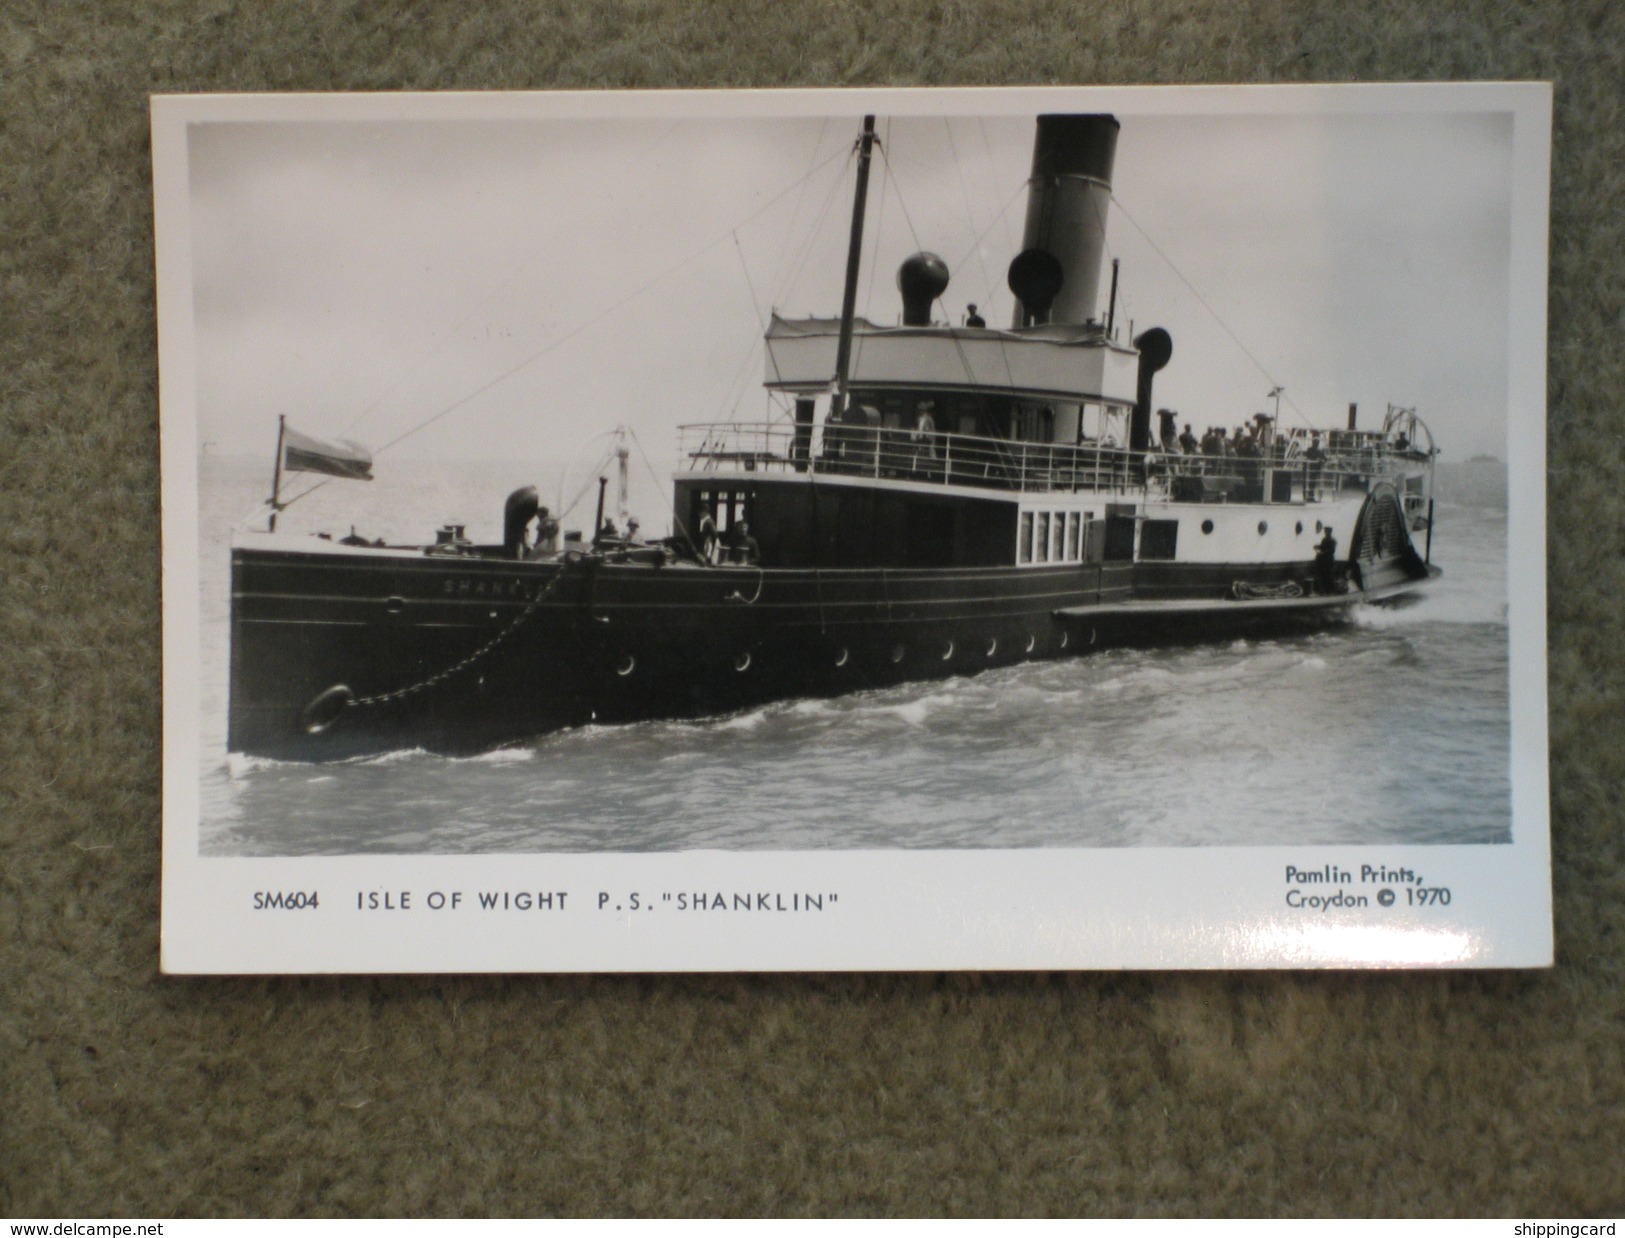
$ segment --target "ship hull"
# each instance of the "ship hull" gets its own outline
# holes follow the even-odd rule
[[[1130,645],[1298,630],[1339,622],[1362,593],[1257,608],[1225,600],[1237,578],[1259,587],[1302,585],[1315,575],[1311,561],[1256,566],[1103,564],[1016,568],[815,570],[618,563],[596,559],[515,562],[391,553],[240,548],[233,551],[229,748],[261,756],[316,762],[411,747],[452,754],[478,752],[570,726],[714,715],[786,698],[827,696]],[[1365,564],[1364,584],[1371,593],[1402,591],[1428,574],[1412,557]]]

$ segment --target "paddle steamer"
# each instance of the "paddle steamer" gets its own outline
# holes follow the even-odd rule
[[[1125,332],[1116,319],[1116,266],[1102,307],[1104,231],[1119,124],[1108,115],[1038,117],[1023,242],[1007,273],[1017,306],[1009,324],[941,320],[949,272],[934,254],[914,254],[899,270],[900,323],[878,325],[855,314],[874,123],[866,117],[859,140],[843,307],[838,317],[770,320],[765,385],[794,410],[780,423],[683,426],[670,537],[646,542],[605,526],[602,497],[590,535],[559,545],[531,489],[509,497],[502,544],[473,544],[450,526],[431,545],[391,546],[269,533],[239,533],[232,546],[229,748],[277,758],[319,760],[412,747],[455,753],[484,750],[566,726],[721,713],[782,698],[836,694],[1145,642],[1224,639],[1336,622],[1357,605],[1404,596],[1431,578],[1433,439],[1413,411],[1391,407],[1380,428],[1330,430],[1289,432],[1262,413],[1238,436],[1187,433],[1152,401],[1156,374],[1173,360],[1168,331]],[[299,466],[365,476],[365,453],[298,439]]]

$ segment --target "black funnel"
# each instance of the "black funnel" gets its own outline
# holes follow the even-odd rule
[[[1052,304],[1042,311],[1023,300],[1017,311],[1016,326],[1045,321],[1080,324],[1095,318],[1111,182],[1119,124],[1113,116],[1101,114],[1055,114],[1038,116],[1023,242],[1024,251],[1042,250],[1055,258],[1063,274]]]

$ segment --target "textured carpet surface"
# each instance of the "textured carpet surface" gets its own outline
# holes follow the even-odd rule
[[[1543,3],[1098,0],[1094,3],[481,3],[123,3],[16,0],[0,9],[0,1011],[0,1213],[12,1215],[721,1213],[820,1214],[1592,1214],[1625,1211],[1624,866],[1622,862],[1622,340],[1625,319],[1625,11],[1610,0]],[[1549,393],[1552,754],[1558,968],[1539,974],[167,980],[156,975],[160,724],[156,365],[147,101],[150,91],[1444,79],[1553,78],[1556,90]]]

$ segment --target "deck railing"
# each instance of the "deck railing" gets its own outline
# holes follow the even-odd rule
[[[1136,452],[1104,443],[1043,444],[930,431],[843,425],[798,428],[784,423],[712,423],[679,427],[680,470],[687,472],[754,472],[860,476],[1027,492],[1080,492],[1147,496],[1182,501],[1316,501],[1349,489],[1366,490],[1373,479],[1396,480],[1426,470],[1429,457],[1400,449],[1371,435],[1355,448],[1330,452],[1320,460],[1305,456],[1302,439],[1283,439],[1256,456],[1219,456],[1159,451]]]

